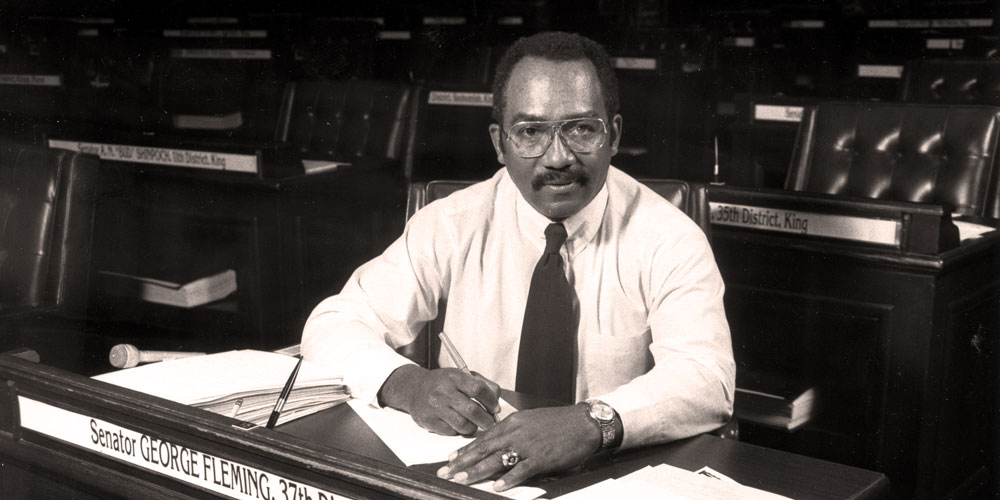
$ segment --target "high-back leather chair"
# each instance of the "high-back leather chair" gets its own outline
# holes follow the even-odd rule
[[[408,127],[404,165],[404,171],[408,181],[429,182],[436,179],[476,180],[490,177],[500,166],[497,162],[497,155],[490,141],[488,127],[491,122],[492,94],[487,85],[433,84],[417,89]]]
[[[653,179],[642,182],[686,213],[710,238],[710,216],[706,186],[679,180]],[[439,313],[437,318],[431,321],[414,342],[400,348],[399,352],[424,367],[436,367],[440,348],[440,342],[436,334],[443,329],[445,305],[441,304],[438,309]],[[463,180],[436,180],[428,182],[414,182],[410,184],[406,212],[407,219],[428,203],[447,196],[476,182]]]
[[[293,155],[306,159],[321,159],[352,161],[362,158],[400,160],[404,141],[404,122],[411,96],[411,86],[402,83],[369,81],[324,81],[294,81],[286,85],[277,140],[290,146]]]
[[[1000,138],[1000,107],[976,105],[950,105],[883,102],[828,102],[806,111],[798,134],[785,189],[790,190],[910,202],[951,204],[956,215],[1000,218],[1000,171],[997,167]]]
[[[80,313],[86,306],[90,267],[91,245],[99,161],[97,157],[64,150],[10,143],[0,143],[0,316],[26,311],[58,312],[73,315]]]
[[[918,59],[907,62],[904,69],[904,78],[901,100],[909,102],[952,104],[975,104],[1000,105],[1000,60],[981,58],[939,58],[935,59]]]

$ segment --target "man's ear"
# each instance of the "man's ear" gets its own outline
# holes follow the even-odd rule
[[[489,131],[493,146],[497,154],[497,159],[500,164],[506,165],[504,154],[501,134],[502,132],[501,126],[495,123],[489,126]]]
[[[622,118],[620,114],[616,114],[612,120],[610,129],[611,139],[611,156],[615,156],[618,152],[622,129]]]

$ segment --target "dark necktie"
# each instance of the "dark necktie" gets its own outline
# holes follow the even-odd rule
[[[573,310],[573,299],[574,293],[565,276],[560,250],[567,237],[567,231],[561,223],[552,223],[545,229],[546,247],[533,272],[526,304],[519,349],[516,388],[518,392],[535,395],[569,404],[574,402],[577,318]]]

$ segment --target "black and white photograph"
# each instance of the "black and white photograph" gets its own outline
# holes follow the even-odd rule
[[[379,499],[1000,500],[1000,86],[1000,0],[383,0],[312,2],[301,0],[0,0],[0,499],[101,499],[374,500]]]

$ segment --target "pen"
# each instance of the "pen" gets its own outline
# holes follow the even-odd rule
[[[293,370],[285,384],[281,392],[273,410],[267,422],[266,427],[268,429],[272,429],[276,424],[285,403],[293,387],[302,363],[302,356],[297,356],[298,360]]]
[[[439,336],[445,349],[452,360],[460,370],[466,373],[471,373],[467,365],[454,345],[444,331],[441,331]],[[481,402],[474,398],[470,398],[485,411],[492,416],[495,423],[499,422],[498,416],[489,411]]]

